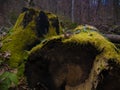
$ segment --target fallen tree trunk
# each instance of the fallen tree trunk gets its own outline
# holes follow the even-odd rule
[[[120,35],[114,34],[102,34],[102,32],[101,32],[96,28],[94,26],[88,25],[80,25],[74,29],[73,32],[74,33],[87,32],[91,31],[89,32],[94,31],[95,31],[99,32],[110,41],[113,43],[120,43]]]
[[[59,36],[49,39],[48,39],[42,43],[31,50],[27,61],[25,67],[25,74],[27,78],[30,88],[35,88],[38,90],[120,90],[120,85],[119,87],[120,79],[120,54],[117,48],[110,42],[96,32],[91,32],[89,33],[80,33],[69,37]]]
[[[120,43],[120,35],[110,34],[103,34],[103,36],[104,36],[112,42],[115,43]]]

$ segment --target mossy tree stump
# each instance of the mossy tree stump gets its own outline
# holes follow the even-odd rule
[[[31,89],[32,88],[36,88],[36,90],[119,90],[120,88],[119,83],[120,85],[120,55],[119,51],[114,45],[101,35],[98,33],[94,31],[90,31],[84,32],[82,31],[78,34],[74,34],[69,37],[64,37],[64,35],[53,37],[48,39],[42,43],[33,48],[30,53],[25,68],[25,74],[27,77],[28,83]]]
[[[81,28],[77,28],[77,30],[80,29],[80,32],[75,32],[77,31],[75,30],[72,31],[77,33],[72,33],[66,37],[65,35],[59,35],[61,32],[59,22],[57,16],[51,13],[41,11],[30,8],[24,8],[22,13],[20,15],[15,25],[8,35],[2,40],[3,45],[0,50],[0,52],[6,52],[4,51],[10,52],[10,57],[8,61],[9,66],[14,68],[18,68],[19,74],[21,71],[22,75],[24,71],[24,60],[27,60],[25,67],[25,74],[27,78],[30,88],[35,88],[39,90],[119,90],[120,88],[119,84],[120,82],[120,77],[119,79],[120,73],[120,53],[118,49],[112,43],[107,40],[102,36],[96,32],[94,31],[89,30],[86,32],[82,32]],[[41,40],[46,39],[43,41]],[[30,51],[30,53],[27,52]],[[50,37],[53,36],[55,37]]]
[[[57,16],[51,13],[38,10],[31,8],[23,8],[23,10],[19,17],[18,18],[15,25],[14,26],[7,36],[2,40],[3,45],[1,49],[0,48],[0,52],[9,52],[11,56],[10,57],[8,61],[7,61],[9,66],[13,68],[17,68],[22,70],[21,73],[23,72],[25,60],[27,59],[29,51],[35,46],[40,43],[43,39],[53,36],[61,34],[59,21]]]

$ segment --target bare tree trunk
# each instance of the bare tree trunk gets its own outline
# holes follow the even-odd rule
[[[73,23],[74,21],[74,8],[75,0],[72,0],[71,3],[71,17]]]

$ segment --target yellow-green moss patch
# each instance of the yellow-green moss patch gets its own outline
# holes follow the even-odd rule
[[[50,22],[49,31],[45,37],[38,37],[37,35],[36,24],[36,20],[40,11],[41,10],[37,10],[30,8],[28,8],[28,10],[22,13],[21,13],[16,22],[16,23],[11,32],[8,36],[6,36],[2,42],[3,42],[3,47],[1,49],[2,52],[7,51],[9,51],[11,53],[10,60],[8,60],[10,66],[13,67],[18,67],[20,65],[24,62],[24,59],[29,55],[27,55],[29,50],[37,44],[41,42],[44,38],[54,36],[52,35],[56,35],[55,30],[55,28],[50,24],[53,22],[49,20],[52,19],[56,19],[57,17],[57,16],[51,13],[46,13],[47,16],[48,14],[49,24]],[[26,18],[25,17],[25,15],[26,13],[31,15],[28,15],[29,17]],[[29,18],[30,16],[31,20],[24,21],[26,20],[23,19],[29,19]],[[25,23],[26,25],[26,26],[24,25]],[[31,14],[32,12],[32,16]]]
[[[89,43],[95,47],[100,51],[102,51],[102,52],[98,57],[97,55],[96,60],[99,56],[100,59],[101,56],[106,58],[109,59],[114,58],[118,60],[119,63],[120,59],[120,55],[119,51],[114,44],[109,41],[104,37],[102,35],[95,31],[89,31],[88,29],[88,32],[81,32],[78,34],[74,34],[70,37],[69,38],[65,38],[64,35],[54,37],[50,38],[49,37],[46,41],[46,43],[49,43],[49,41],[56,40],[62,39],[61,40],[61,41],[63,44],[70,43],[77,43],[79,45],[85,45]],[[41,44],[35,47],[31,50],[31,54],[32,53],[37,50],[41,48],[43,45],[44,47],[44,43],[41,43]],[[78,27],[77,29],[79,29]]]
[[[17,65],[21,63],[19,62],[23,62],[24,58],[25,57],[27,52],[24,50],[27,50],[27,46],[28,47],[32,44],[36,42],[38,39],[36,36],[34,31],[29,28],[27,29],[22,29],[22,27],[18,27],[16,31],[16,33],[15,31],[12,35],[8,36],[4,41],[3,39],[3,44],[4,44],[1,50],[4,51],[8,51],[12,54],[11,55],[9,62],[10,66],[14,67],[19,66]]]

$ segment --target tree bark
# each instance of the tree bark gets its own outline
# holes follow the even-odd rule
[[[120,35],[110,34],[103,34],[104,38],[105,37],[113,43],[120,43]]]
[[[100,35],[96,37],[97,32],[96,34],[92,36],[86,36],[83,40],[84,35],[82,36],[81,32],[80,35],[76,34],[76,36],[70,37],[69,38],[61,37],[50,39],[48,39],[40,45],[37,46],[37,47],[30,51],[31,52],[26,63],[25,68],[25,74],[27,78],[28,82],[28,84],[31,89],[34,88],[37,90],[120,90],[120,84],[119,86],[120,80],[120,64],[118,61],[120,60],[119,53],[115,49],[113,44],[111,44]],[[95,40],[94,37],[99,39]],[[110,35],[106,35],[107,38]],[[87,34],[89,33],[84,33]]]

